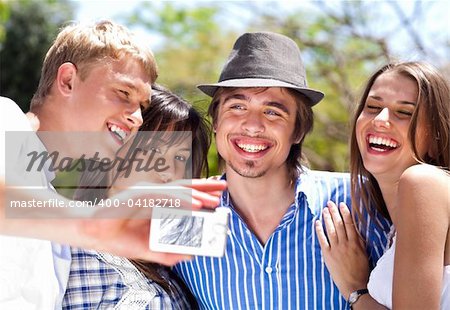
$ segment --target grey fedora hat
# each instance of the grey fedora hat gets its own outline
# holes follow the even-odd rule
[[[204,93],[212,97],[219,87],[284,87],[293,89],[301,93],[310,99],[311,106],[317,104],[324,96],[323,92],[309,88],[307,84],[305,68],[301,56],[300,50],[298,46],[292,39],[280,34],[269,32],[256,32],[254,33],[245,33],[237,39],[225,65],[222,70],[218,83],[210,84],[201,84],[197,86]]]

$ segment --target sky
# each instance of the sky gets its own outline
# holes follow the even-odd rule
[[[132,12],[142,1],[140,0],[76,0],[78,11],[76,14],[77,21],[84,22],[89,22],[101,19],[110,19],[119,22],[121,22],[120,18]],[[140,37],[151,42],[158,39],[157,37],[139,28],[134,28],[133,31]]]
[[[435,49],[434,45],[437,38],[442,42],[444,40],[450,45],[450,1],[442,0],[422,0],[422,6],[427,9],[426,21],[416,21],[415,27],[416,31],[422,34],[422,39],[427,47],[433,50]],[[112,19],[119,22],[123,22],[123,16],[131,13],[143,1],[139,0],[75,0],[78,4],[78,11],[76,15],[77,20],[84,22],[92,21],[104,18]],[[385,6],[383,20],[379,21],[380,28],[393,23],[398,23],[397,17],[391,7],[379,0],[366,0],[378,5]],[[293,6],[312,9],[318,8],[310,3],[314,1],[304,0],[297,0],[269,1],[259,0],[258,3],[264,2],[268,4],[271,2],[276,2],[278,6],[285,7],[287,10]],[[152,43],[152,47],[156,50],[161,39],[157,36],[148,32],[140,28],[136,27],[131,29],[144,39]],[[404,40],[410,40],[411,37],[406,34],[404,29],[402,34],[396,37],[395,41],[390,42],[391,47],[400,51],[405,45]],[[412,11],[415,6],[413,0],[396,0],[400,5],[406,14],[412,14]],[[233,24],[252,16],[238,16],[244,12],[238,10],[238,5],[230,6],[232,15],[235,17]],[[215,2],[213,1],[187,1],[178,0],[170,2],[177,3],[188,4],[194,6],[202,3]],[[339,5],[341,0],[324,0],[330,6]],[[446,59],[450,58],[450,55],[442,55],[441,52],[440,57]],[[153,3],[169,2],[153,0]],[[238,1],[226,1],[237,5]],[[401,51],[404,55],[408,54],[408,51]],[[271,9],[270,4],[267,9]]]

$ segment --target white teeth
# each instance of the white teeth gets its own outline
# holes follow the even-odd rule
[[[380,152],[385,152],[386,150],[381,148],[373,147],[371,148],[373,149]]]
[[[122,141],[126,138],[127,134],[126,132],[119,127],[113,124],[113,125],[110,126],[110,130],[118,136]]]
[[[238,144],[240,143],[236,144],[242,149],[247,152],[254,153],[262,151],[266,149],[267,149],[268,146],[264,145],[260,145],[246,144]]]
[[[393,140],[386,138],[384,138],[371,136],[369,138],[369,143],[374,144],[387,146],[392,148],[396,148],[397,147],[397,143]]]

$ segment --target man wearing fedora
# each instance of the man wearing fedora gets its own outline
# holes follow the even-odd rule
[[[329,201],[350,203],[349,174],[312,171],[302,165],[302,145],[305,137],[313,128],[313,106],[323,99],[324,94],[307,86],[305,70],[297,44],[288,37],[276,33],[261,32],[244,34],[238,38],[220,76],[218,83],[198,85],[199,89],[213,98],[208,112],[212,116],[217,148],[225,173],[222,177],[228,181],[228,189],[222,196],[221,205],[230,209],[230,233],[224,258],[196,257],[191,261],[178,264],[175,269],[194,294],[202,308],[215,309],[344,309],[349,307],[345,297],[340,295],[324,264],[314,225]],[[364,239],[368,235],[368,254],[374,263],[382,253],[386,240],[384,232],[368,221],[368,226],[361,229]]]

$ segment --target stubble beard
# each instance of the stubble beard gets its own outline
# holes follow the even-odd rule
[[[254,170],[255,165],[254,161],[247,160],[244,164],[245,168],[239,168],[234,165],[229,161],[228,160],[227,165],[239,175],[243,177],[250,178],[257,178],[261,177],[265,175],[267,171],[265,170],[260,171]]]

